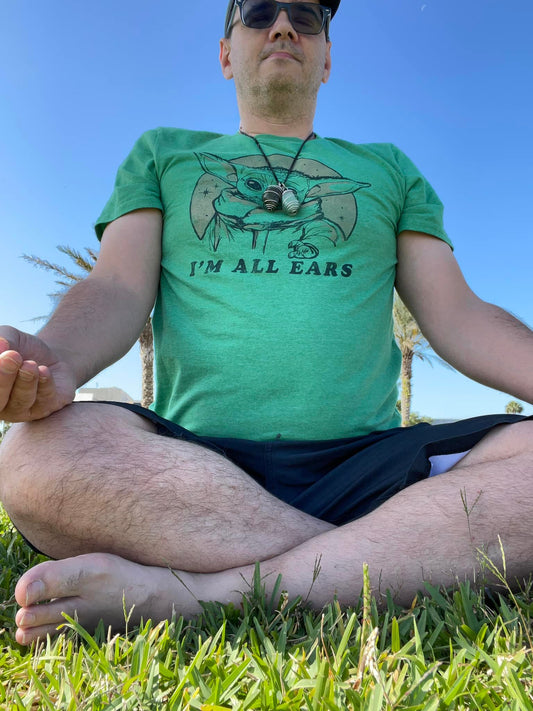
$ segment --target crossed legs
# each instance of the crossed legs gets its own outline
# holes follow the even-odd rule
[[[271,557],[333,527],[296,510],[271,495],[223,456],[196,444],[157,435],[153,423],[128,410],[104,404],[74,404],[46,419],[12,427],[0,452],[0,498],[15,524],[37,548],[53,558],[63,558],[96,551],[113,553],[138,563],[203,572],[213,572]]]
[[[498,428],[485,437],[452,471],[409,487],[364,518],[338,528],[311,517],[274,498],[226,459],[201,447],[155,435],[151,423],[130,412],[105,405],[74,405],[42,421],[13,428],[0,451],[0,495],[14,522],[34,545],[58,560],[42,563],[24,574],[16,588],[18,641],[24,644],[55,630],[65,611],[90,627],[102,617],[107,624],[123,624],[123,607],[135,607],[133,617],[163,619],[175,612],[191,616],[200,610],[198,600],[239,601],[244,579],[252,579],[255,560],[260,560],[267,589],[281,572],[284,587],[291,596],[310,594],[310,603],[320,607],[336,595],[342,604],[355,603],[362,586],[362,564],[368,562],[375,591],[390,589],[400,604],[409,604],[424,580],[447,585],[459,579],[474,578],[480,568],[478,549],[497,562],[500,536],[507,558],[509,579],[525,577],[533,570],[532,530],[533,422],[527,421]],[[321,560],[321,573],[311,587],[317,558]]]

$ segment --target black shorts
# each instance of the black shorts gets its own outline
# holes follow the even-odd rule
[[[276,497],[309,514],[337,525],[349,522],[370,512],[399,491],[435,473],[450,468],[461,456],[449,457],[449,466],[442,466],[441,456],[465,454],[497,425],[514,423],[532,418],[505,414],[483,416],[441,425],[420,424],[406,428],[396,428],[360,437],[321,441],[298,441],[272,440],[260,442],[242,439],[198,436],[186,429],[138,405],[121,403],[108,403],[126,408],[152,421],[155,425],[159,434],[199,444],[217,452],[235,464]]]

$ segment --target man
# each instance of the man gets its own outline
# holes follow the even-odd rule
[[[219,56],[224,76],[235,81],[242,131],[232,137],[166,129],[145,133],[120,169],[114,193],[96,224],[102,250],[92,274],[68,293],[37,338],[4,326],[0,332],[0,418],[16,422],[0,451],[0,496],[15,524],[34,546],[54,558],[24,573],[16,588],[18,641],[24,645],[55,630],[67,612],[85,625],[123,623],[124,603],[138,617],[163,619],[175,612],[191,616],[200,610],[199,600],[239,601],[243,577],[250,580],[257,560],[268,590],[281,573],[284,589],[320,607],[336,595],[342,604],[354,603],[362,586],[362,565],[367,560],[376,594],[390,588],[399,603],[409,604],[424,580],[446,585],[478,575],[481,552],[497,563],[501,539],[511,583],[529,574],[533,568],[530,483],[533,475],[532,421],[507,414],[438,427],[397,428],[396,392],[399,358],[392,336],[391,308],[394,284],[438,353],[468,376],[533,403],[533,333],[514,318],[477,298],[465,283],[441,224],[441,204],[408,158],[392,146],[358,146],[313,135],[313,123],[318,89],[331,73],[329,22],[340,1],[283,3],[231,0]],[[154,304],[157,389],[153,412],[107,404],[71,404],[75,389],[126,352],[139,334]],[[317,559],[322,567],[312,586]]]

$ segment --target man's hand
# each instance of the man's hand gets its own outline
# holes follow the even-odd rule
[[[0,329],[0,419],[12,422],[21,422],[41,419],[62,408],[73,400],[76,386],[75,377],[69,365],[59,359],[41,339],[3,325]]]
[[[132,347],[144,327],[157,295],[161,265],[162,214],[159,209],[141,209],[126,214],[110,223],[105,230],[98,259],[89,275],[72,286],[60,301],[54,313],[41,332],[41,337],[32,336],[7,326],[0,326],[0,419],[12,422],[21,422],[41,419],[61,409],[72,402],[76,388],[119,359]]]

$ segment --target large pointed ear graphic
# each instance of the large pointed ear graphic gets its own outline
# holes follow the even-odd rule
[[[308,191],[307,198],[326,197],[349,194],[353,193],[363,188],[370,187],[371,184],[363,182],[340,178],[339,179],[331,178],[323,178]]]
[[[229,162],[214,155],[206,153],[202,154],[195,154],[203,169],[208,173],[222,180],[226,183],[233,186],[237,185],[237,173],[234,166]]]

